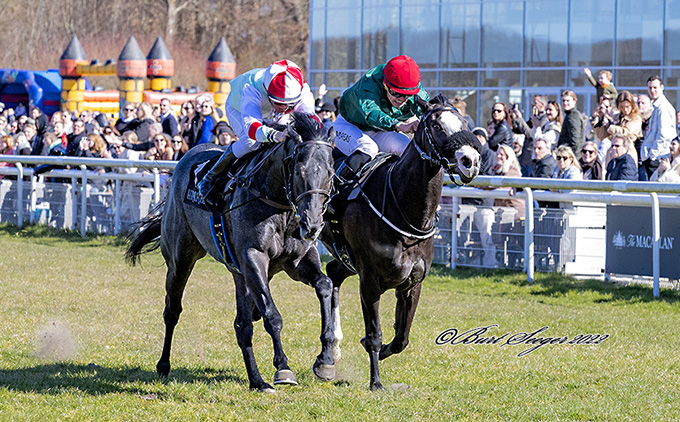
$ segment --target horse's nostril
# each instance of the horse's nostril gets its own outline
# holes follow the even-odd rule
[[[464,167],[467,168],[471,166],[472,165],[472,161],[469,157],[465,156],[464,156],[461,161]]]

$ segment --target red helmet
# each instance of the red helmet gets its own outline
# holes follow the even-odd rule
[[[419,85],[421,78],[419,68],[413,59],[405,55],[400,55],[388,61],[384,69],[385,83],[394,91],[401,94],[412,95],[419,93]]]
[[[264,77],[264,85],[269,97],[273,100],[282,103],[292,104],[296,102],[300,99],[304,83],[304,79],[302,71],[298,65],[291,61],[287,60],[282,60],[274,63],[266,69]]]

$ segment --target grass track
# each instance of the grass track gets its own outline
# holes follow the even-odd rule
[[[154,373],[163,338],[164,265],[159,252],[144,257],[142,268],[128,268],[122,260],[122,239],[109,237],[88,237],[36,227],[19,228],[0,225],[0,296],[5,304],[0,309],[0,420],[176,420],[180,421],[255,420],[375,420],[680,420],[680,365],[678,361],[680,298],[679,291],[663,290],[660,300],[652,297],[651,287],[610,285],[597,281],[579,281],[553,274],[537,274],[535,285],[527,285],[522,274],[507,272],[482,272],[436,268],[425,282],[408,349],[380,363],[385,392],[369,393],[367,356],[359,344],[363,332],[356,277],[346,281],[342,291],[344,341],[337,382],[323,384],[315,379],[310,368],[319,349],[319,307],[313,290],[279,275],[272,282],[273,295],[284,319],[283,341],[290,363],[301,385],[279,389],[275,396],[248,392],[246,375],[233,330],[235,312],[232,282],[225,269],[211,259],[199,261],[185,293],[184,310],[175,335],[170,378],[160,382]],[[499,327],[488,335],[531,331],[549,325],[542,337],[606,332],[612,336],[600,345],[581,346],[547,345],[522,358],[515,356],[527,346],[469,345],[435,345],[434,339],[447,328],[464,330],[498,323]],[[271,342],[259,321],[255,327],[254,346],[263,378],[273,379]],[[386,342],[391,339],[395,297],[389,292],[382,302],[382,322]]]

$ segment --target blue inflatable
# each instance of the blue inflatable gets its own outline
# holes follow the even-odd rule
[[[59,74],[58,70],[52,69],[45,71],[40,71],[13,69],[0,69],[0,101],[4,103],[6,107],[10,107],[15,108],[19,103],[23,103],[29,110],[29,105],[38,106],[45,114],[50,115],[61,109],[61,92],[62,78]]]

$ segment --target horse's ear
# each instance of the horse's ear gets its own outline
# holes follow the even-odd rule
[[[417,105],[420,107],[422,112],[426,113],[432,109],[432,105],[430,104],[419,96],[420,95],[415,95],[414,97]]]
[[[296,143],[301,143],[302,141],[302,137],[295,131],[294,126],[295,125],[289,124],[287,128],[288,137],[294,139]]]
[[[335,143],[336,131],[334,128],[335,127],[330,127],[330,128],[327,133],[328,138],[333,145]]]

